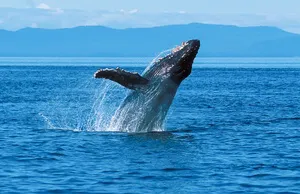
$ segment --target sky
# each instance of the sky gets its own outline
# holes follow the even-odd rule
[[[135,0],[56,0],[0,0],[0,29],[12,30],[16,30],[27,27],[54,28],[65,28],[86,25],[102,25],[117,28],[140,27],[147,27],[172,24],[176,24],[196,22],[220,24],[226,24],[242,26],[257,26],[261,25],[274,26],[293,32],[300,33],[300,1],[298,0],[171,0],[153,0],[149,1]]]

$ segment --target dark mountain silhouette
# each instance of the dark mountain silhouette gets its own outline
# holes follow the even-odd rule
[[[194,23],[185,25],[175,25],[147,28],[114,29],[100,26],[93,26],[79,27],[67,29],[41,29],[27,28],[14,32],[10,31],[0,30],[0,56],[99,56],[106,57],[139,56],[154,56],[166,49],[174,47],[184,41],[197,38],[201,40],[201,47],[199,56],[204,56],[215,57],[219,56],[226,57],[287,57],[300,56],[300,35],[290,33],[274,27],[241,27],[225,25],[198,24]]]

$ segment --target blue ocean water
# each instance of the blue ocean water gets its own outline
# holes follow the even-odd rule
[[[152,59],[146,58],[0,58],[0,193],[184,193],[300,193],[300,58],[215,58],[197,59],[191,75],[181,85],[168,115],[165,132],[141,134],[131,134],[110,132],[104,127],[126,94],[127,90],[109,81],[96,80],[91,77],[98,68],[110,66],[120,66],[128,70],[142,72]]]

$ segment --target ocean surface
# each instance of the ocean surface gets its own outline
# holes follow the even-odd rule
[[[167,117],[164,132],[133,134],[110,132],[107,126],[114,112],[129,91],[110,81],[92,79],[94,72],[99,68],[120,66],[127,70],[141,72],[151,62],[151,58],[0,58],[0,193],[242,193],[300,193],[300,58],[197,58],[191,75],[181,84]]]

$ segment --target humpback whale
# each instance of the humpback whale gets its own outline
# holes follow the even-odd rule
[[[109,79],[131,90],[116,111],[110,122],[109,129],[113,131],[130,132],[141,132],[162,131],[164,126],[164,121],[179,86],[183,80],[189,76],[192,70],[192,65],[200,47],[200,40],[189,40],[174,48],[170,54],[153,62],[153,64],[145,69],[142,75],[135,73],[129,72],[119,68],[113,69],[101,69],[94,73],[94,77],[97,78]]]

